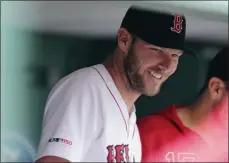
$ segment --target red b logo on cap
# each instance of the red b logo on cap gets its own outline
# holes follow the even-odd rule
[[[182,29],[183,18],[179,15],[175,15],[174,17],[174,21],[173,22],[174,26],[172,28],[171,26],[171,31],[178,33],[180,33],[181,32],[183,28]]]

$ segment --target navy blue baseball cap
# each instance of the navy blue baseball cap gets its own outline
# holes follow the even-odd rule
[[[184,16],[179,14],[174,13],[170,13],[152,10],[143,8],[136,6],[132,5],[127,11],[125,15],[121,24],[121,28],[125,28],[128,32],[138,37],[148,43],[156,46],[175,49],[184,50],[184,46],[186,30],[186,20]]]

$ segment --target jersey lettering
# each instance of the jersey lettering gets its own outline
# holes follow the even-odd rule
[[[129,146],[128,145],[124,145],[125,151],[127,154],[126,155],[126,159],[128,163],[129,160]]]
[[[178,33],[180,33],[182,31],[183,27],[182,26],[183,20],[182,16],[178,15],[175,15],[174,18],[173,25],[175,26],[171,27],[171,31]]]
[[[68,145],[72,145],[72,141],[66,140],[68,139],[58,138],[51,138],[47,141],[50,143],[51,142],[58,142],[63,143]]]
[[[117,162],[124,162],[124,146],[122,145],[116,145],[115,148],[116,153],[116,157],[115,157]]]
[[[192,153],[181,153],[177,152],[179,153],[172,152],[168,152],[165,157],[167,162],[197,162],[198,160],[198,158],[196,154]]]
[[[108,152],[107,161],[108,162],[129,162],[129,149],[128,145],[123,145],[124,144],[120,145],[116,145],[116,146],[111,145],[107,147]]]
[[[110,162],[114,162],[115,158],[114,157],[114,152],[113,147],[114,149],[113,145],[111,145],[107,147],[108,152],[107,161]]]

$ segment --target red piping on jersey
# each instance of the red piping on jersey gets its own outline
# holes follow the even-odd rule
[[[91,67],[93,68],[97,71],[105,83],[110,93],[114,99],[119,108],[120,111],[122,115],[123,119],[125,123],[127,133],[128,133],[128,129],[126,120],[125,119],[122,111],[121,108],[118,103],[113,94],[109,88],[105,80],[99,71],[100,70],[95,69],[97,68]]]

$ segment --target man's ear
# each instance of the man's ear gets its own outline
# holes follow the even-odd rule
[[[127,54],[128,50],[132,43],[132,37],[130,33],[125,29],[124,28],[120,28],[117,33],[117,43],[119,48],[126,54]]]
[[[210,95],[212,100],[217,101],[221,100],[221,99],[224,95],[225,90],[224,92],[225,87],[224,89],[224,85],[223,81],[216,77],[214,77],[210,79],[209,82],[208,87]]]

